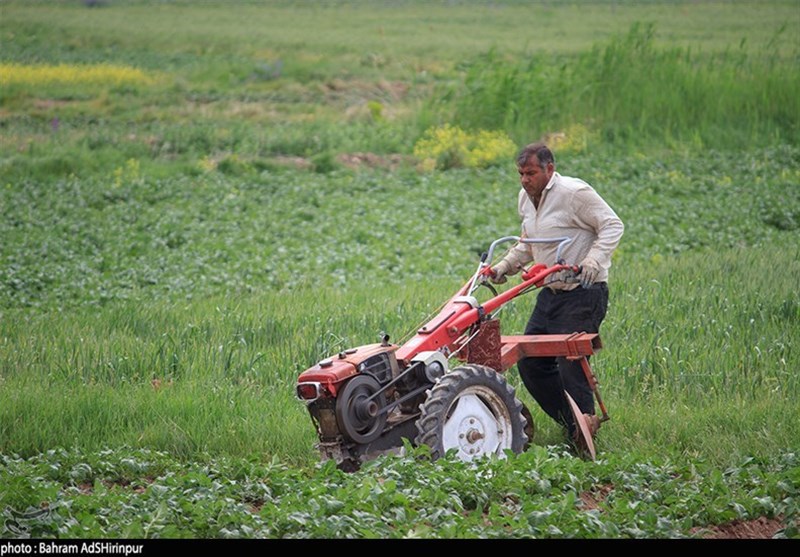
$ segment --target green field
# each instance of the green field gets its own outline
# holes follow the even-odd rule
[[[740,525],[763,524],[765,536],[799,537],[800,460],[800,7],[797,2],[491,2],[3,1],[0,8],[0,538],[290,537],[489,537],[666,538],[706,536]],[[446,459],[385,457],[352,475],[318,463],[314,425],[293,392],[298,373],[338,350],[378,341],[384,331],[401,342],[464,283],[493,239],[517,233],[515,150],[542,137],[552,142],[560,173],[586,179],[615,209],[627,227],[611,271],[611,304],[601,332],[604,348],[592,360],[611,419],[598,433],[598,462],[585,462],[568,454],[562,433],[533,402],[513,369],[507,377],[533,415],[536,431],[530,451],[473,467]],[[504,334],[521,332],[535,299],[530,294],[511,303],[501,314]]]

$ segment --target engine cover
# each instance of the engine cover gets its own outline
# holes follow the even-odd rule
[[[399,347],[392,344],[372,344],[349,349],[341,352],[335,356],[321,361],[301,374],[298,378],[296,388],[298,397],[309,404],[320,397],[336,397],[343,382],[357,374],[362,373],[371,375],[381,384],[388,382],[397,371],[398,366],[394,351]]]

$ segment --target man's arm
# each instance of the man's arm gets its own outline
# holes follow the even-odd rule
[[[624,232],[624,226],[621,220],[607,203],[593,190],[587,188],[577,192],[574,200],[577,208],[576,217],[583,225],[595,232],[596,238],[587,254],[580,264],[584,269],[580,276],[582,286],[588,287],[601,277],[606,278],[611,264],[611,257],[618,245]]]
[[[505,282],[505,277],[517,274],[524,266],[533,261],[533,257],[530,249],[528,245],[518,242],[508,252],[499,263],[492,268],[494,282],[500,283]]]

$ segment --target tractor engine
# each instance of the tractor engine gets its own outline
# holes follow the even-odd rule
[[[351,463],[355,468],[367,453],[372,455],[401,446],[403,436],[413,441],[416,434],[415,419],[419,414],[419,406],[425,397],[425,393],[447,369],[447,361],[440,352],[421,353],[406,365],[395,356],[398,346],[385,341],[379,344],[366,345],[342,351],[335,356],[323,360],[300,375],[296,387],[297,396],[305,402],[317,429],[320,451],[325,459],[333,459],[344,469]]]

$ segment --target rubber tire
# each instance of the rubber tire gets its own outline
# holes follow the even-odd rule
[[[524,431],[527,439],[524,447],[522,451],[527,451],[531,445],[535,434],[535,427],[531,412],[523,402],[522,407],[522,415],[526,421],[526,425]]]
[[[495,416],[499,412],[504,413],[511,430],[510,444],[506,438],[507,447],[500,447],[493,453],[503,458],[506,449],[510,449],[515,453],[521,453],[527,446],[529,441],[526,432],[527,421],[523,413],[523,405],[516,397],[513,388],[502,375],[488,367],[474,364],[467,364],[456,368],[443,376],[429,392],[427,399],[420,407],[421,414],[416,423],[418,434],[415,441],[417,445],[426,445],[430,448],[432,459],[439,459],[456,446],[445,446],[445,426],[454,403],[464,394],[476,394],[476,389],[488,393],[494,400],[487,403],[486,397],[478,397]],[[458,457],[464,460],[472,460],[474,456],[469,456],[463,451],[457,450]],[[482,453],[475,456],[485,456],[491,453]]]

